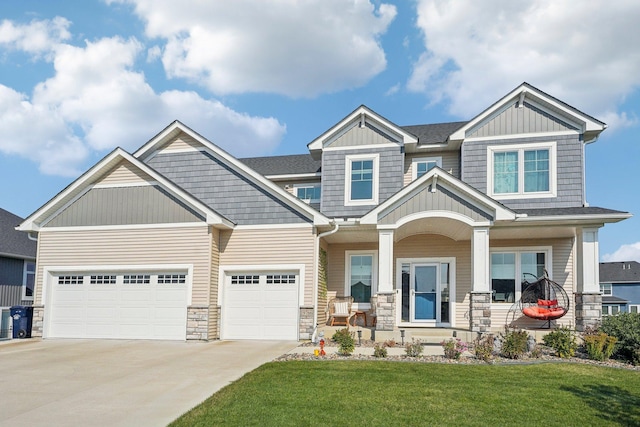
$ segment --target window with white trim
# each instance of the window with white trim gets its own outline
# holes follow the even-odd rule
[[[321,191],[321,186],[318,182],[317,184],[299,184],[294,186],[296,196],[303,201],[307,203],[320,203]]]
[[[612,284],[610,283],[600,283],[600,293],[604,296],[612,296]]]
[[[370,251],[346,251],[346,290],[345,294],[354,297],[354,304],[369,304],[372,296],[376,294],[377,253]]]
[[[640,305],[635,304],[631,304],[627,307],[629,307],[629,313],[640,313]]]
[[[427,173],[427,172],[435,167],[442,167],[442,157],[425,157],[423,158],[414,158],[412,161],[412,180],[416,179]]]
[[[497,199],[522,198],[555,197],[557,185],[556,162],[556,142],[500,146],[492,146],[488,147],[487,163],[488,167],[487,188],[488,195]]]
[[[507,303],[511,304],[520,299],[521,294],[525,289],[528,283],[534,283],[538,278],[543,276],[545,269],[550,272],[550,266],[548,265],[550,258],[549,254],[551,250],[505,250],[497,249],[491,251],[490,267],[491,271],[492,303]]]
[[[618,314],[620,311],[620,306],[618,305],[603,305],[602,308],[602,315],[605,316],[609,316]]]
[[[22,291],[22,300],[32,300],[34,297],[35,275],[36,271],[36,263],[31,261],[25,261],[24,264],[23,280]]]
[[[348,155],[345,159],[345,205],[373,205],[378,203],[378,194],[379,154],[374,155],[368,154],[366,155]]]

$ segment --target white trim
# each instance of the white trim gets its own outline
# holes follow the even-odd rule
[[[560,136],[564,136],[579,135],[579,132],[574,130],[567,131],[543,132],[527,133],[511,134],[490,136],[476,137],[471,137],[465,138],[465,143],[470,142],[499,141],[510,140],[514,140],[526,138],[556,138]]]
[[[118,183],[101,183],[93,185],[88,188],[92,189],[113,188],[125,188],[134,187],[153,186],[160,185],[160,183],[156,181],[138,181],[140,182]]]
[[[442,156],[436,156],[434,157],[419,157],[413,158],[411,166],[412,170],[411,173],[412,177],[412,181],[418,178],[417,173],[417,165],[420,163],[424,163],[435,162],[437,167],[442,168]]]
[[[35,296],[35,284],[37,272],[37,265],[35,260],[24,260],[23,265],[23,277],[21,295],[22,300],[33,301]],[[33,277],[33,283],[32,296],[26,296],[26,289],[28,273],[27,266],[29,264],[33,264],[34,268],[33,273],[32,271]]]
[[[203,152],[205,148],[201,147],[190,147],[174,148],[170,148],[166,147],[161,149],[154,152],[154,154],[158,153],[161,154],[165,154],[182,153],[199,152],[197,151]]]
[[[219,268],[219,279],[220,285],[218,289],[218,303],[221,307],[224,300],[224,290],[226,283],[226,277],[234,273],[262,273],[274,271],[298,271],[299,278],[298,283],[298,301],[299,307],[304,306],[305,272],[306,264],[248,264],[246,265],[221,265]]]
[[[553,198],[557,197],[557,141],[551,141],[549,142],[543,142],[520,144],[497,145],[487,146],[487,195],[496,200],[501,200],[545,198]],[[525,151],[539,150],[546,149],[549,151],[549,190],[541,192],[525,192],[524,187],[525,186],[524,155]],[[494,154],[503,152],[517,152],[518,158],[518,193],[494,193]]]
[[[209,227],[209,224],[202,222],[186,222],[184,223],[168,223],[146,224],[107,225],[87,226],[75,226],[53,227],[45,227],[39,232],[57,232],[80,231],[91,231],[114,230],[148,229],[186,228],[195,227]]]
[[[329,147],[322,149],[326,152],[335,151],[345,151],[366,150],[370,150],[378,148],[396,148],[400,145],[396,143],[383,143],[379,144],[374,144],[351,146]]]
[[[345,195],[344,206],[360,206],[377,205],[379,198],[379,161],[380,157],[379,153],[368,154],[363,154],[345,155]],[[372,160],[373,164],[372,179],[372,199],[354,200],[351,199],[351,191],[352,163],[355,161],[365,161],[368,160]]]
[[[372,274],[371,295],[372,297],[378,293],[378,250],[345,250],[345,258],[344,295],[349,297],[351,294],[350,284],[351,276],[351,256],[356,255],[368,255],[372,256]],[[365,310],[370,309],[370,303],[360,303],[354,302],[353,305],[352,310]]]
[[[488,227],[492,225],[492,222],[487,220],[483,221],[476,221],[465,215],[456,212],[446,211],[435,210],[431,211],[426,211],[409,214],[403,217],[393,224],[384,224],[376,226],[379,229],[395,229],[399,228],[405,224],[417,220],[427,218],[447,218],[462,222],[470,226],[475,227],[479,226],[482,227]]]
[[[627,309],[628,307],[628,313],[640,313],[640,304],[628,304]],[[636,308],[636,311],[634,312],[631,311],[632,307]]]
[[[318,172],[314,173],[291,174],[269,175],[265,175],[266,178],[272,180],[283,180],[294,179],[317,178],[321,178],[322,174]]]
[[[515,281],[514,302],[509,302],[499,303],[491,302],[492,308],[495,304],[496,308],[504,307],[508,304],[512,304],[520,300],[522,289],[521,290],[522,272],[520,271],[521,265],[521,253],[530,253],[545,252],[545,268],[548,273],[549,279],[553,279],[553,246],[516,246],[512,247],[489,247],[489,267],[491,270],[491,256],[495,253],[515,253]],[[489,274],[489,291],[493,292],[492,283],[492,274],[490,269]]]
[[[304,228],[312,228],[314,227],[313,223],[290,223],[288,224],[266,224],[244,225],[238,225],[233,229],[240,230],[253,230],[276,229],[281,229]]]

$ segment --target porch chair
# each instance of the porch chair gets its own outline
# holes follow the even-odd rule
[[[344,297],[335,297],[329,301],[329,308],[330,326],[335,326],[337,321],[339,325],[343,325],[349,328],[350,322],[355,313],[352,312],[353,297],[349,296]]]

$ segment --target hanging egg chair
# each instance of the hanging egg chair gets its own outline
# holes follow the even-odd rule
[[[510,310],[511,319],[515,320],[516,315],[521,314],[532,319],[548,322],[547,325],[550,329],[551,321],[558,319],[566,315],[570,307],[570,300],[568,295],[561,285],[549,279],[546,270],[544,275],[531,283],[526,280],[522,282],[522,292],[520,300],[515,303]]]

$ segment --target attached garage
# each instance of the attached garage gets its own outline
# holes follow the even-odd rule
[[[85,272],[57,273],[51,276],[46,315],[45,338],[97,338],[186,340],[186,318],[189,279],[187,271],[141,271],[120,273],[99,271]]]
[[[300,271],[259,272],[244,271],[242,272],[227,272],[224,277],[225,283],[222,311],[222,326],[221,330],[223,339],[287,340],[298,340],[299,306],[299,293]]]

